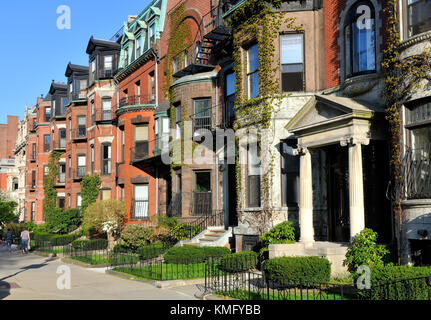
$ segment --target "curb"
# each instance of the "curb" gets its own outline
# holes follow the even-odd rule
[[[61,262],[62,262],[75,265],[86,268],[105,268],[109,265],[106,264],[94,265],[84,263],[80,261],[64,257],[62,259],[61,257]]]

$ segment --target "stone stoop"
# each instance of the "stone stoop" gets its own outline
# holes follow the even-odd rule
[[[331,264],[331,277],[344,277],[348,272],[346,266],[343,266],[343,261],[345,260],[348,247],[348,243],[320,242],[315,241],[311,246],[304,246],[304,244],[300,242],[292,244],[279,244],[269,245],[269,258],[288,256],[316,256],[328,259]]]
[[[209,227],[201,233],[191,240],[186,240],[178,242],[180,246],[184,245],[207,246],[226,246],[229,242],[229,238],[232,237],[232,228],[227,229],[226,231],[224,227],[220,226],[221,227]]]

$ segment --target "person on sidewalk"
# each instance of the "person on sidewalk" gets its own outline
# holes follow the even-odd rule
[[[24,226],[23,232],[22,230],[21,235],[22,253],[25,254],[23,253],[28,253],[28,249],[30,241],[30,234]]]
[[[9,229],[7,229],[7,231],[5,235],[6,246],[6,250],[10,252],[12,251],[11,245],[12,245],[13,238],[13,234],[11,230]]]

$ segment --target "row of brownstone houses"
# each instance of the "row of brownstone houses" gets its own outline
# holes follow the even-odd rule
[[[60,209],[76,208],[81,206],[81,181],[86,174],[98,174],[101,179],[100,199],[116,199],[124,201],[127,207],[127,223],[145,223],[150,217],[162,215],[175,216],[182,222],[205,222],[205,226],[225,228],[217,237],[202,237],[196,240],[206,244],[229,245],[237,250],[253,248],[259,234],[281,221],[290,220],[299,228],[300,240],[292,250],[297,254],[317,254],[334,260],[345,252],[345,243],[367,226],[377,231],[381,242],[398,244],[403,263],[431,263],[431,182],[429,145],[431,140],[431,85],[425,81],[402,107],[401,146],[411,174],[403,176],[409,186],[402,191],[403,226],[397,225],[393,212],[390,162],[391,152],[389,127],[385,117],[386,102],[382,97],[385,81],[381,65],[386,47],[388,17],[385,10],[392,2],[384,0],[299,0],[295,1],[221,0],[153,0],[142,12],[129,18],[111,40],[89,38],[87,47],[88,65],[64,64],[66,82],[51,81],[47,94],[38,98],[35,106],[27,109],[22,126],[27,130],[15,149],[16,161],[24,167],[20,184],[10,187],[26,189],[21,200],[22,220],[43,223],[44,178],[48,171],[48,158],[52,151],[60,151],[59,172],[55,185]],[[401,57],[418,55],[431,45],[431,0],[400,0],[396,3],[401,41]],[[261,8],[273,12],[272,26],[268,27]],[[282,245],[273,255],[291,254]]]

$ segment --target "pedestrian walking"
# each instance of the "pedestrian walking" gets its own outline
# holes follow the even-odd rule
[[[9,229],[8,228],[4,238],[6,242],[6,250],[10,252],[12,251],[11,245],[12,245],[13,238],[13,234],[11,230]]]
[[[23,255],[25,253],[28,253],[28,249],[30,241],[30,234],[24,226],[23,232],[22,230],[21,235],[21,241],[22,247],[21,247]]]

